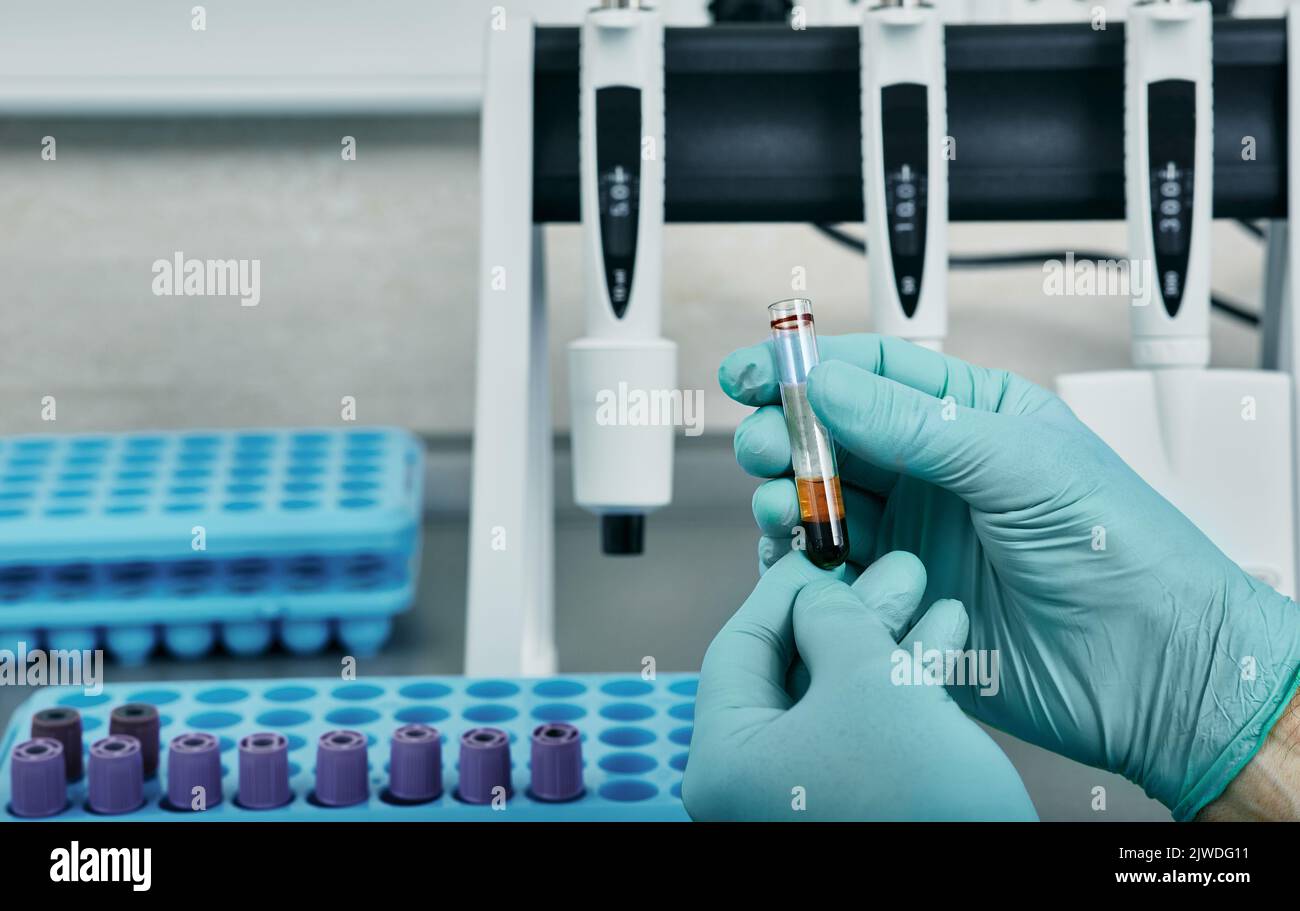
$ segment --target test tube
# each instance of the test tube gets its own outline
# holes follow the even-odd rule
[[[791,447],[793,468],[804,535],[804,553],[813,564],[823,569],[832,569],[844,563],[849,553],[849,546],[843,496],[835,458],[833,440],[810,406],[807,394],[808,374],[819,362],[811,303],[806,298],[778,301],[768,307],[782,401]]]

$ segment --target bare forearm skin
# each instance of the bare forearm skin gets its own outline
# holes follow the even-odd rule
[[[1255,821],[1300,821],[1300,693],[1296,693],[1272,729],[1261,748],[1218,798],[1205,806],[1194,819],[1199,822]]]

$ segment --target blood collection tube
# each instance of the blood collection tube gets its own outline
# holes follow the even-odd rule
[[[790,299],[771,304],[769,310],[782,401],[791,447],[793,468],[805,541],[804,551],[809,560],[821,569],[832,569],[844,563],[850,553],[843,497],[834,452],[833,440],[810,406],[807,394],[808,373],[819,363],[811,301],[804,299]]]

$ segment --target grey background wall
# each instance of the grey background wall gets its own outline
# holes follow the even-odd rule
[[[59,429],[336,422],[341,395],[356,395],[362,421],[401,424],[432,434],[466,435],[471,427],[477,255],[477,122],[472,119],[0,121],[0,258],[6,354],[0,361],[0,431],[40,431],[40,397],[57,396]],[[681,384],[706,391],[706,430],[725,434],[744,413],[717,390],[714,371],[722,354],[763,334],[763,304],[789,293],[792,267],[804,266],[823,332],[867,329],[864,262],[801,225],[681,225],[668,228],[666,247],[666,332],[681,344]],[[1058,372],[1121,366],[1126,361],[1126,302],[1107,298],[1045,297],[1038,267],[953,274],[951,351],[961,357],[1009,367],[1045,384]],[[178,251],[194,258],[260,258],[263,300],[253,309],[230,298],[155,297],[151,264]],[[557,426],[566,425],[564,344],[582,331],[576,226],[548,229]],[[1073,246],[1123,250],[1123,226],[956,224],[952,242],[955,252]],[[1216,226],[1214,286],[1238,300],[1255,303],[1261,270],[1258,245],[1230,223]],[[1215,363],[1254,364],[1258,348],[1253,333],[1216,319]],[[348,134],[357,138],[357,161],[342,161],[339,141]],[[57,161],[41,160],[41,138],[56,137]]]

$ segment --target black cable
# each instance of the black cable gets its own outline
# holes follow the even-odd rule
[[[1119,260],[1123,258],[1111,253],[1086,250],[1075,250],[1068,253],[1064,251],[1034,251],[1000,254],[950,255],[949,260],[950,265],[962,268],[975,268],[996,267],[1012,265],[1039,265],[1050,260],[1058,260],[1064,262],[1069,256],[1074,262],[1087,261]]]
[[[813,223],[812,227],[825,236],[860,253],[866,254],[866,242],[832,225],[823,223]]]
[[[1249,310],[1238,304],[1227,301],[1220,297],[1211,295],[1211,306],[1219,311],[1223,315],[1252,327],[1259,327],[1262,318],[1256,313]]]
[[[1241,228],[1258,239],[1266,239],[1266,232],[1256,224],[1244,219],[1239,219],[1235,221]]]
[[[1077,261],[1090,260],[1094,261],[1117,260],[1124,258],[1115,254],[1099,251],[1080,250],[1072,251],[1037,251],[996,254],[954,255],[949,256],[949,266],[957,268],[989,268],[1022,265],[1039,265],[1048,260],[1067,260],[1067,255]],[[1239,305],[1212,294],[1211,305],[1223,315],[1248,325],[1258,327],[1261,316]],[[832,225],[814,222],[813,227],[821,234],[864,255],[868,249],[865,241]],[[1246,222],[1241,222],[1255,232],[1259,230]]]

